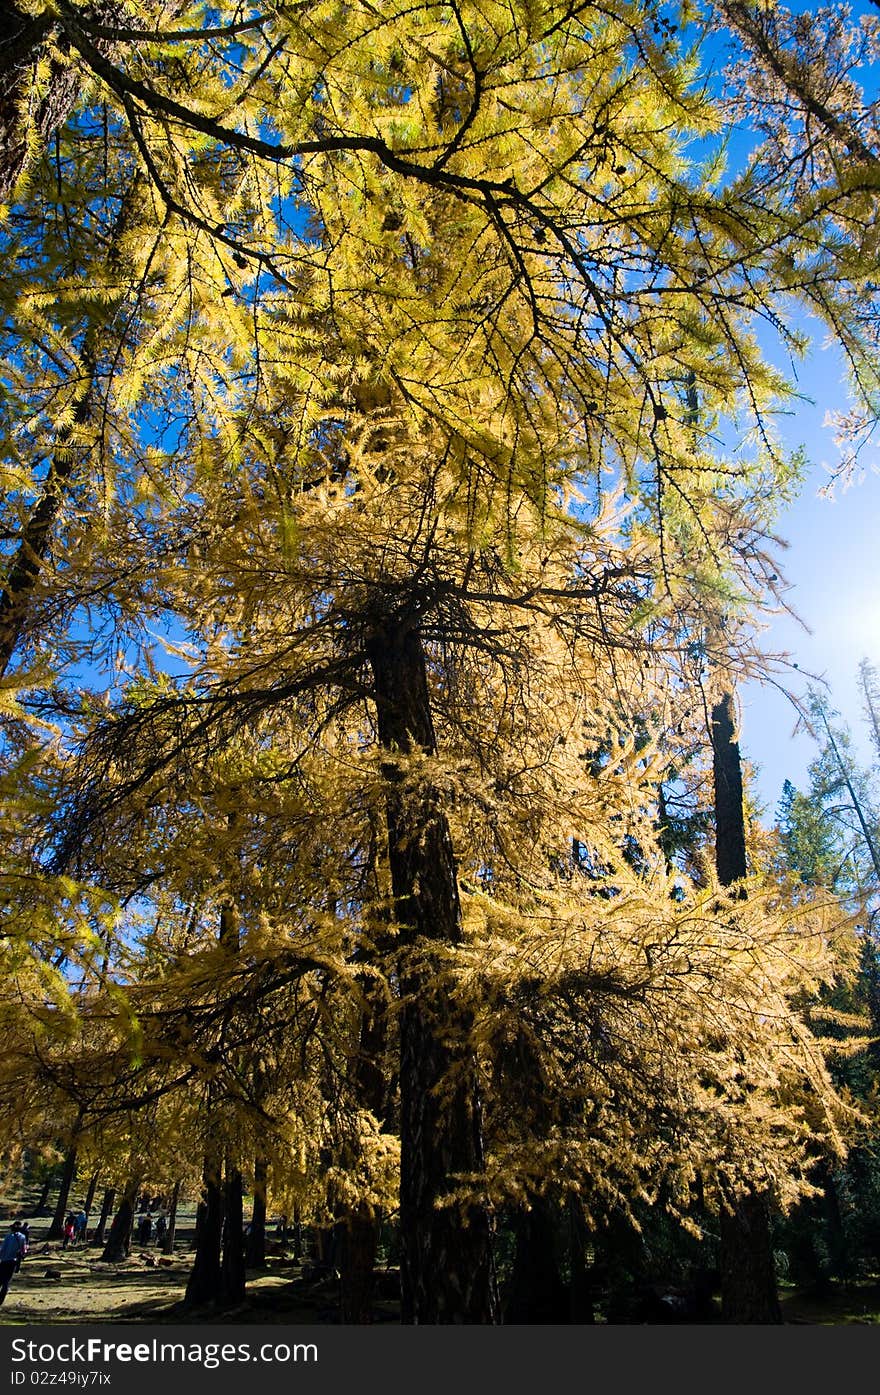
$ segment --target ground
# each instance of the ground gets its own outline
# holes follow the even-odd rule
[[[0,1206],[0,1226],[6,1226],[14,1215],[30,1222],[31,1250],[19,1273],[14,1276],[5,1304],[0,1309],[0,1326],[103,1323],[326,1324],[338,1321],[336,1280],[315,1274],[310,1265],[297,1262],[288,1250],[269,1255],[265,1271],[249,1271],[246,1303],[228,1311],[184,1312],[181,1307],[192,1258],[194,1207],[183,1207],[178,1219],[175,1255],[164,1257],[155,1245],[133,1246],[127,1262],[117,1265],[101,1263],[101,1248],[88,1245],[64,1250],[60,1243],[46,1240],[51,1217],[33,1214],[27,1195]],[[781,1297],[786,1324],[859,1325],[880,1323],[880,1281],[835,1286],[820,1299],[796,1288],[782,1286]],[[383,1295],[376,1304],[377,1321],[397,1322],[394,1273],[378,1275]]]
[[[265,1271],[249,1271],[246,1303],[226,1312],[182,1313],[181,1305],[192,1260],[195,1208],[184,1206],[178,1214],[175,1254],[166,1258],[155,1245],[133,1245],[128,1260],[118,1265],[101,1263],[101,1248],[89,1245],[63,1249],[61,1243],[46,1239],[52,1217],[33,1213],[27,1194],[0,1207],[0,1226],[5,1227],[14,1218],[30,1221],[31,1251],[12,1281],[5,1303],[0,1308],[0,1325],[27,1324],[138,1323],[255,1323],[302,1324],[329,1323],[337,1320],[337,1288],[334,1279],[315,1275],[308,1264],[297,1263],[288,1251],[269,1255]],[[379,1301],[376,1316],[389,1322],[396,1319],[394,1302]]]

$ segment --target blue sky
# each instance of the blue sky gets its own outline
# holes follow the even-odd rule
[[[827,411],[845,409],[848,403],[841,354],[835,349],[821,347],[822,330],[806,362],[798,367],[798,386],[808,400],[781,424],[781,436],[790,449],[803,445],[812,466],[797,501],[780,513],[775,531],[790,544],[779,556],[779,572],[791,585],[785,597],[805,625],[784,616],[775,617],[761,639],[765,651],[788,651],[799,668],[782,677],[794,694],[805,695],[809,673],[825,679],[830,702],[851,726],[859,753],[867,763],[871,758],[855,682],[859,663],[865,656],[880,666],[880,436],[864,451],[862,475],[846,489],[836,488],[832,499],[818,495],[840,457],[832,429],[824,424]],[[742,753],[758,767],[757,794],[766,806],[765,821],[771,823],[785,778],[806,789],[808,764],[817,750],[808,734],[793,735],[798,713],[784,695],[772,686],[751,683],[740,688]],[[880,75],[870,68],[862,77],[868,101],[880,91]],[[870,0],[856,0],[850,6],[853,19],[879,13]],[[788,0],[793,12],[811,11],[817,7],[802,0]]]
[[[864,475],[845,489],[837,488],[832,498],[818,497],[838,456],[831,429],[823,424],[826,411],[847,404],[840,359],[835,350],[817,348],[802,369],[800,386],[813,403],[805,403],[785,423],[783,434],[789,446],[805,445],[812,467],[797,502],[781,513],[776,531],[790,546],[780,557],[780,573],[791,584],[786,599],[810,631],[786,616],[774,617],[762,640],[765,650],[787,650],[800,668],[787,679],[794,693],[804,694],[809,672],[827,680],[831,702],[851,725],[865,759],[871,759],[867,741],[861,730],[861,705],[856,688],[857,665],[864,656],[880,665],[880,441],[864,451]],[[741,688],[742,718],[741,742],[744,755],[760,766],[758,790],[771,820],[785,777],[805,788],[807,765],[817,749],[808,735],[793,736],[797,715],[791,703],[776,689],[752,683]]]

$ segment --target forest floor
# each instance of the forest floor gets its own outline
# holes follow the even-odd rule
[[[192,1261],[195,1209],[184,1206],[178,1214],[175,1253],[165,1257],[156,1245],[132,1245],[130,1256],[123,1264],[103,1264],[100,1247],[87,1245],[63,1249],[60,1243],[46,1240],[51,1217],[29,1213],[27,1197],[18,1199],[17,1208],[0,1202],[1,1229],[14,1215],[30,1222],[31,1247],[20,1272],[14,1276],[5,1304],[0,1309],[0,1326],[121,1323],[178,1324],[267,1324],[290,1325],[332,1324],[338,1322],[337,1281],[317,1275],[310,1263],[300,1263],[270,1238],[270,1250],[282,1251],[268,1256],[265,1270],[249,1270],[246,1302],[224,1312],[183,1310],[182,1302]],[[822,1297],[784,1285],[780,1294],[785,1323],[803,1325],[860,1325],[880,1323],[880,1281],[876,1280],[833,1286]],[[381,1295],[375,1306],[376,1321],[392,1323],[399,1321],[395,1273],[378,1274]]]
[[[43,1325],[101,1323],[313,1324],[338,1322],[337,1283],[332,1279],[316,1275],[308,1262],[301,1263],[269,1237],[268,1249],[281,1252],[268,1255],[265,1270],[249,1270],[246,1302],[224,1312],[181,1310],[192,1259],[195,1222],[194,1206],[183,1206],[178,1213],[174,1254],[166,1257],[155,1244],[141,1245],[133,1241],[128,1259],[119,1265],[101,1262],[102,1247],[88,1244],[67,1248],[46,1238],[52,1217],[36,1214],[27,1206],[28,1196],[0,1205],[1,1231],[14,1217],[30,1223],[30,1250],[19,1272],[14,1276],[5,1302],[0,1309],[0,1325]],[[398,1304],[383,1297],[376,1304],[377,1321],[397,1321]]]
[[[307,1324],[336,1322],[335,1296],[326,1285],[304,1279],[302,1267],[286,1260],[270,1260],[265,1271],[254,1271],[248,1275],[248,1298],[243,1304],[223,1312],[182,1311],[182,1302],[191,1265],[191,1253],[177,1252],[169,1265],[159,1266],[156,1255],[133,1246],[130,1257],[122,1264],[102,1264],[99,1248],[62,1251],[59,1246],[36,1244],[15,1278],[0,1313],[0,1325],[38,1325],[105,1323],[164,1323]]]
[[[843,1284],[836,1284],[820,1295],[809,1291],[782,1287],[780,1297],[784,1321],[789,1324],[830,1325],[871,1325],[880,1323],[880,1282],[873,1279]]]

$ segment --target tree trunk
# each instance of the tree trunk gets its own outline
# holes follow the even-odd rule
[[[232,1269],[227,1276],[224,1267],[224,1223],[227,1199],[235,1203],[234,1191],[228,1197],[222,1174],[224,1149],[218,1140],[217,1100],[214,1093],[214,1086],[210,1084],[205,1105],[207,1124],[207,1141],[203,1167],[203,1189],[197,1215],[196,1234],[196,1252],[183,1303],[190,1307],[221,1303],[224,1298],[224,1284],[227,1278],[234,1284]],[[233,956],[239,949],[239,935],[234,906],[224,903],[219,914],[218,946]],[[230,1251],[229,1263],[234,1269],[235,1255]],[[229,814],[229,825],[234,822],[234,814]],[[241,1233],[241,1214],[237,1229]]]
[[[241,1171],[227,1161],[224,1194],[224,1214],[221,1268],[221,1301],[226,1305],[238,1304],[244,1301],[246,1294],[245,1252],[243,1233],[243,1187]]]
[[[754,1187],[742,1196],[728,1196],[719,1216],[719,1262],[723,1323],[779,1324],[782,1320],[777,1291],[771,1231],[770,1195]],[[712,708],[712,737],[716,832],[716,870],[721,885],[728,886],[745,877],[747,871],[741,757],[735,734],[735,706],[733,692],[724,692]]]
[[[712,708],[712,737],[716,838],[716,869],[719,880],[723,886],[728,886],[747,875],[741,760],[739,746],[735,736],[735,707],[733,694],[727,691]]]
[[[823,1191],[823,1209],[825,1221],[825,1232],[830,1270],[833,1277],[840,1282],[847,1282],[853,1277],[838,1187],[834,1173],[827,1162],[823,1160],[817,1170],[817,1180]]]
[[[18,548],[11,561],[0,597],[0,675],[5,674],[24,629],[32,595],[51,545],[52,531],[65,499],[69,479],[75,464],[75,452],[64,447],[71,433],[63,429],[44,484],[42,496],[22,529]],[[75,423],[81,426],[88,418],[88,404],[85,398],[80,400],[75,410]]]
[[[570,1242],[570,1319],[573,1324],[595,1324],[593,1269],[588,1260],[588,1248],[589,1232],[582,1205],[575,1196],[570,1196],[568,1203],[569,1234]]]
[[[59,1193],[53,1218],[47,1236],[47,1240],[58,1240],[63,1238],[64,1230],[64,1220],[69,1208],[69,1198],[76,1171],[77,1150],[76,1145],[71,1145],[65,1156]]]
[[[374,679],[379,742],[389,759],[384,764],[389,865],[399,934],[399,981],[404,1000],[400,1015],[400,1099],[401,1155],[400,1214],[402,1322],[415,1324],[492,1323],[498,1319],[493,1279],[490,1223],[486,1207],[437,1205],[452,1190],[459,1175],[479,1173],[483,1167],[482,1120],[475,1065],[466,1040],[469,1023],[442,989],[439,961],[430,952],[431,941],[441,949],[461,940],[461,920],[455,860],[449,828],[437,791],[429,787],[405,796],[401,772],[393,758],[397,753],[436,752],[424,652],[415,621],[399,616],[379,627],[367,648]]]
[[[268,1163],[264,1157],[257,1157],[254,1166],[254,1198],[252,1214],[246,1249],[246,1263],[249,1268],[264,1268],[266,1263],[266,1228]]]
[[[93,1245],[103,1245],[105,1228],[114,1204],[116,1193],[114,1188],[107,1188],[104,1193],[98,1225],[93,1233],[92,1240]]]
[[[559,1324],[568,1321],[570,1310],[570,1298],[562,1281],[554,1245],[554,1208],[545,1198],[535,1197],[528,1208],[519,1207],[515,1220],[516,1243],[514,1261],[503,1320],[509,1325],[538,1324]]]
[[[100,1171],[96,1170],[92,1175],[89,1184],[85,1200],[82,1208],[86,1216],[86,1235],[88,1222],[94,1202],[97,1186],[100,1176]],[[85,1239],[85,1233],[83,1238]]]
[[[177,1213],[181,1184],[178,1179],[174,1184],[171,1195],[168,1212],[168,1227],[166,1236],[163,1246],[163,1254],[172,1255],[174,1251]]]
[[[52,1185],[52,1178],[50,1174],[43,1182],[40,1196],[35,1209],[37,1214],[43,1214],[46,1210],[48,1206],[48,1200]]]
[[[33,158],[28,132],[30,127],[39,134],[42,146],[69,114],[82,85],[81,75],[51,63],[42,95],[35,107],[31,107],[28,95],[38,62],[46,59],[45,43],[54,22],[51,13],[28,14],[7,0],[0,2],[0,50],[3,56],[0,71],[0,202],[6,203]],[[28,121],[22,119],[22,112],[27,112]]]
[[[337,1209],[337,1222],[334,1229],[335,1249],[340,1277],[340,1321],[345,1324],[364,1325],[372,1323],[378,1238],[378,1221],[371,1206],[361,1203]],[[365,1006],[361,1019],[357,1055],[351,1068],[358,1104],[373,1114],[383,1125],[387,1123],[387,1084],[382,1066],[386,1051],[386,1007],[384,998],[373,980],[366,977],[363,987]]]
[[[122,1200],[113,1221],[101,1258],[101,1262],[114,1263],[122,1263],[130,1253],[132,1230],[135,1212],[135,1207],[141,1180],[138,1175],[129,1180],[123,1193]]]
[[[769,1200],[766,1193],[754,1189],[734,1202],[732,1212],[722,1208],[720,1216],[720,1252],[721,1318],[724,1324],[781,1324],[782,1318],[777,1292],[771,1234],[771,1221]]]
[[[196,1251],[186,1290],[184,1302],[187,1307],[198,1307],[219,1302],[222,1294],[221,1257],[223,1227],[224,1199],[219,1158],[207,1156],[204,1164],[202,1198],[199,1205],[196,1230]]]
[[[377,1222],[371,1207],[364,1202],[355,1208],[349,1208],[334,1228],[334,1247],[340,1278],[340,1322],[350,1325],[367,1325],[372,1323],[378,1231]]]

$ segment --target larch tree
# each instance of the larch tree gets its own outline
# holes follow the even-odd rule
[[[757,344],[761,320],[798,349],[786,319],[807,307],[845,343],[864,410],[870,409],[877,291],[858,226],[877,202],[872,160],[827,161],[813,190],[779,164],[770,141],[731,179],[705,154],[726,120],[672,11],[633,5],[543,4],[372,7],[323,4],[243,18],[224,9],[185,30],[114,27],[85,7],[59,3],[52,24],[90,85],[64,137],[80,149],[84,127],[148,188],[132,238],[124,330],[105,339],[100,482],[82,475],[84,553],[55,525],[52,573],[37,550],[50,645],[79,654],[72,620],[89,604],[115,621],[113,637],[138,638],[142,671],[155,678],[144,618],[182,629],[192,646],[191,678],[126,689],[118,713],[64,711],[85,733],[55,866],[111,869],[89,844],[141,819],[165,775],[196,781],[207,749],[230,749],[246,730],[271,749],[287,727],[297,751],[259,790],[316,772],[310,809],[351,806],[311,865],[292,849],[283,915],[311,936],[309,971],[346,985],[366,966],[389,986],[398,1051],[404,1320],[492,1321],[489,1200],[534,1179],[534,1137],[546,1133],[545,1163],[570,1127],[584,1129],[577,1175],[621,1176],[620,1194],[656,1165],[658,1138],[678,1140],[682,1174],[694,1160],[670,1098],[631,1139],[620,1112],[624,1077],[606,1094],[602,1016],[580,1090],[602,1117],[599,1147],[586,1126],[535,1107],[531,1135],[512,1138],[494,1169],[485,1149],[486,1079],[508,1080],[496,1033],[536,993],[577,1002],[537,1023],[530,1061],[564,1060],[590,1010],[588,965],[609,952],[602,978],[629,1080],[660,1081],[667,1057],[659,1042],[646,1065],[616,1007],[665,1005],[685,1062],[702,1162],[737,1101],[743,1162],[787,1129],[795,1178],[803,1095],[784,1117],[772,1053],[790,1048],[821,1105],[810,1136],[837,1137],[818,1045],[800,1036],[783,930],[755,898],[718,927],[710,898],[674,900],[667,873],[653,882],[650,828],[660,775],[609,717],[645,653],[659,672],[665,653],[645,632],[672,633],[677,607],[701,608],[682,558],[689,543],[715,591],[731,575],[759,598],[772,576],[742,514],[788,470],[769,434],[768,414],[790,389]],[[11,307],[28,334],[10,416],[10,440],[36,418],[25,400],[36,392],[53,441],[80,424],[68,366],[83,363],[83,288],[98,259],[90,253],[77,286],[41,284],[40,317],[23,291]],[[742,419],[762,438],[759,459],[743,449],[720,463],[709,433]],[[587,848],[605,897],[554,871],[574,837]],[[205,795],[189,787],[178,808],[196,844],[213,824]],[[374,904],[350,881],[369,830],[379,867]],[[703,1019],[714,974],[731,975],[720,1039]],[[779,1005],[778,1034],[743,1028],[761,991]],[[734,1040],[753,1051],[751,1094],[727,1080]],[[23,542],[39,472],[22,509],[18,466],[9,489]],[[577,749],[584,724],[613,750],[600,765]],[[696,452],[688,392],[696,381],[707,426]],[[341,885],[330,915],[323,877],[333,851]],[[102,51],[101,40],[124,45],[125,64]],[[617,514],[607,501],[627,492],[632,507]]]

